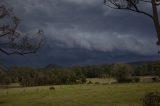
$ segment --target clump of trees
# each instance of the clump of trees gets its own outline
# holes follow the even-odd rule
[[[0,70],[0,85],[6,85],[10,83],[18,83],[22,85],[20,86],[35,86],[48,85],[67,84],[82,84],[87,82],[86,78],[113,78],[117,79],[117,81],[121,83],[126,82],[138,82],[140,81],[139,76],[156,76],[156,77],[152,79],[158,81],[158,75],[160,78],[160,62],[156,61],[158,62],[149,63],[145,63],[140,65],[134,64],[118,64],[102,65],[82,66],[77,66],[65,68],[57,65],[48,65],[47,67],[41,68],[25,67],[13,66],[8,69],[3,68],[1,65]]]
[[[1,66],[0,67],[0,83],[1,85],[5,84],[9,84],[11,82],[10,77],[5,69]]]
[[[112,72],[113,76],[117,79],[118,82],[131,82],[132,81],[131,77],[132,75],[133,69],[130,65],[126,64],[115,64],[114,66],[113,64]]]
[[[62,84],[75,84],[78,79],[79,81],[79,76],[78,78],[72,70],[70,70],[61,68],[59,69],[45,69],[47,68],[36,69],[29,67],[12,67],[9,72],[11,75],[12,82],[16,83],[20,83],[23,86],[36,86],[45,85]]]

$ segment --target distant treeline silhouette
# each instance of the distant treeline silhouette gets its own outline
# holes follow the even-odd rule
[[[158,61],[156,62],[147,63],[141,64],[119,64],[101,65],[81,66],[78,65],[76,66],[66,68],[52,64],[44,68],[22,67],[18,66],[13,66],[8,69],[5,69],[2,65],[0,68],[0,85],[7,85],[11,83],[18,83],[22,86],[33,86],[50,85],[69,84],[81,84],[86,83],[86,78],[113,78],[117,79],[118,82],[137,82],[140,80],[136,77],[139,76],[160,76],[160,62]],[[157,80],[155,77],[153,80]],[[134,80],[133,78],[134,75]]]

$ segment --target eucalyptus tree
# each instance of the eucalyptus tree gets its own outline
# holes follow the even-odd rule
[[[44,38],[43,36],[44,34],[42,30],[40,30],[35,34],[31,34],[34,36],[32,36],[29,34],[23,33],[23,32],[18,29],[20,29],[19,26],[21,21],[20,18],[14,15],[13,9],[7,8],[7,6],[5,5],[0,4],[0,52],[5,54],[8,55],[17,54],[22,55],[32,53],[36,53],[39,48],[41,48],[44,43]]]

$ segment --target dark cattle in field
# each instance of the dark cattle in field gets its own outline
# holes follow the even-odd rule
[[[55,87],[49,87],[49,90],[55,90]]]

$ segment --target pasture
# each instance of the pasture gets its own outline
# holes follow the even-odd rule
[[[160,91],[160,83],[131,83],[127,84],[114,84],[108,85],[100,84],[96,84],[68,85],[60,85],[54,86],[56,90],[52,90],[48,89],[51,87],[47,86],[32,87],[22,88],[0,89],[0,106],[142,106],[141,103],[141,98],[143,98],[144,94],[148,92],[155,91]]]

